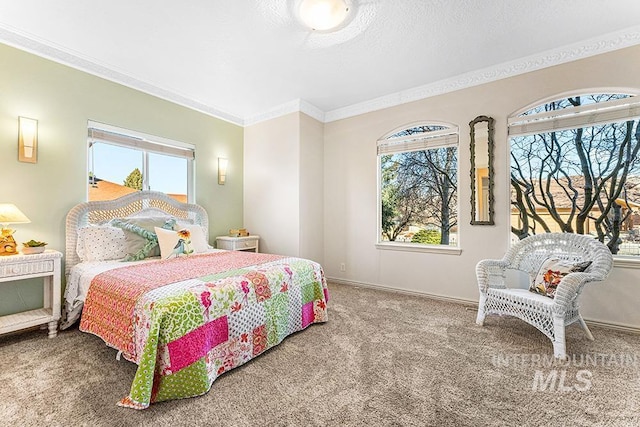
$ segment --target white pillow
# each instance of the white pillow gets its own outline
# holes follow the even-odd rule
[[[78,229],[77,253],[82,261],[101,261],[123,259],[126,255],[126,241],[124,231],[120,228],[108,226],[89,226]]]
[[[197,225],[191,225],[183,227],[177,231],[168,230],[156,227],[155,231],[157,235],[162,259],[166,259],[172,257],[182,255],[187,255],[197,253],[207,252],[209,248],[203,229]],[[184,240],[181,247],[176,248],[180,239]],[[186,231],[188,236],[181,232]]]

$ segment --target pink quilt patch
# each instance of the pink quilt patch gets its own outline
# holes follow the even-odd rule
[[[171,364],[170,370],[174,373],[190,365],[206,355],[211,349],[228,340],[229,332],[227,316],[223,316],[207,323],[197,328],[167,345]]]
[[[302,328],[306,328],[309,324],[313,323],[314,319],[314,308],[313,301],[307,303],[302,306]]]

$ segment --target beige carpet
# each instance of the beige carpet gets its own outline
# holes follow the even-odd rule
[[[570,366],[548,368],[535,361],[537,355],[551,355],[551,343],[533,328],[515,319],[490,317],[483,328],[474,325],[475,312],[462,305],[402,294],[331,284],[330,321],[289,337],[283,343],[247,364],[218,378],[209,393],[201,397],[157,404],[142,412],[116,407],[115,402],[127,394],[136,367],[130,362],[115,360],[115,352],[96,337],[73,330],[61,333],[56,339],[47,339],[44,330],[0,338],[0,425],[17,426],[363,426],[640,426],[640,335],[592,327],[596,342],[588,342],[577,325],[568,329],[568,352],[576,357]],[[547,380],[546,391],[533,391],[536,371],[540,371],[537,385],[539,390]],[[555,368],[558,382],[548,381]],[[590,366],[579,366],[581,356]],[[572,391],[557,391],[562,386]],[[563,370],[564,382],[559,384]]]

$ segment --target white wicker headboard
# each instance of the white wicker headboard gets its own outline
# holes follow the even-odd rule
[[[80,262],[76,251],[78,232],[79,228],[87,225],[103,223],[115,218],[119,218],[152,215],[168,215],[177,218],[192,220],[194,224],[199,225],[203,228],[205,236],[208,236],[208,215],[204,208],[198,205],[178,202],[164,193],[153,191],[138,191],[110,201],[96,201],[80,203],[70,210],[66,218],[66,231],[65,276],[69,274],[71,268]]]

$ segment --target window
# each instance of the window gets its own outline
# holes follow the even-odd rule
[[[88,134],[89,158],[89,201],[115,199],[129,193],[140,190],[153,190],[163,192],[181,202],[193,202],[193,174],[194,150],[193,146],[183,143],[110,126],[94,122],[89,122]]]
[[[640,160],[638,155],[640,147],[640,128],[637,121],[640,116],[640,102],[637,97],[625,94],[606,94],[601,93],[566,97],[539,105],[509,119],[509,130],[511,153],[511,231],[519,239],[530,235],[547,232],[565,232],[591,235],[608,245],[612,253],[617,255],[640,256]]]
[[[393,133],[379,140],[377,145],[379,178],[378,193],[379,197],[378,234],[378,242],[381,246],[394,245],[421,247],[436,245],[444,247],[457,246],[458,204],[457,200],[458,172],[458,130],[456,126],[441,124],[426,123],[415,125]]]

